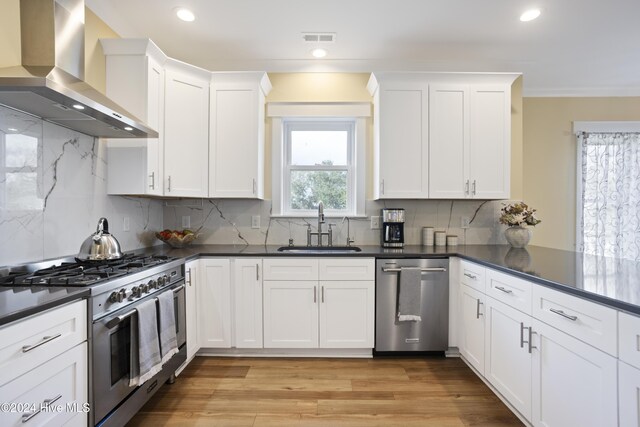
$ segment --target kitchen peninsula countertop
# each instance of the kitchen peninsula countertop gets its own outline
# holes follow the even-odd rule
[[[529,245],[526,249],[514,249],[507,245],[462,245],[450,247],[427,247],[416,245],[408,245],[401,249],[389,249],[376,246],[361,246],[362,252],[340,254],[332,253],[294,253],[278,252],[278,245],[193,245],[182,249],[172,249],[166,246],[157,246],[144,250],[144,252],[169,255],[189,260],[204,256],[238,257],[242,256],[265,257],[279,256],[296,257],[302,256],[325,257],[345,257],[406,258],[458,257],[523,278],[530,281],[625,311],[640,315],[640,263],[633,261],[587,255],[581,253]]]
[[[20,287],[4,287],[0,288],[0,326],[61,305],[87,297],[89,294],[89,288],[67,288],[61,287],[24,286]]]

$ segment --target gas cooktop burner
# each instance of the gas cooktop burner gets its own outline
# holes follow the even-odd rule
[[[76,262],[66,262],[43,269],[32,271],[15,271],[6,276],[0,278],[0,286],[30,286],[34,285],[45,286],[86,286],[129,274],[172,261],[176,258],[162,255],[135,255],[129,254],[119,259],[99,261],[85,261],[76,259]]]

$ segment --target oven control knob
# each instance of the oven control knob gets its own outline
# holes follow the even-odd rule
[[[149,293],[149,286],[145,284],[141,285],[140,284],[139,288],[142,294],[143,293]]]
[[[122,300],[126,299],[127,292],[126,289],[122,289],[117,293],[119,294],[118,299],[119,302],[124,301]]]
[[[157,284],[159,288],[160,287],[164,285],[164,279],[163,277],[159,277],[157,280]]]
[[[162,276],[164,280],[165,285],[168,285],[170,281],[169,275],[168,277],[166,274]]]
[[[126,295],[126,290],[122,289],[121,290],[117,292],[115,291],[111,293],[108,300],[112,303],[121,302],[125,299]]]
[[[157,282],[154,280],[150,280],[147,285],[148,285],[149,289],[157,289]]]
[[[135,298],[137,295],[139,298],[140,294],[140,290],[138,286],[133,286],[131,290],[131,298]]]

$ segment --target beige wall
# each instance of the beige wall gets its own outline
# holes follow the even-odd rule
[[[572,132],[573,121],[593,121],[640,120],[640,97],[614,97],[588,98],[523,98],[524,122],[524,200],[538,211],[543,222],[535,228],[531,244],[562,249],[573,250],[575,246],[576,163],[577,153],[576,139]]]
[[[0,68],[19,65],[21,60],[20,38],[20,27],[19,0],[2,0],[2,5],[0,8]]]

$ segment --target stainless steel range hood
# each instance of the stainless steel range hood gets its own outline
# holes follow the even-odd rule
[[[0,68],[0,104],[34,115],[48,121],[92,136],[113,138],[158,137],[158,133],[109,99],[84,81],[84,0],[20,0],[22,66]]]

